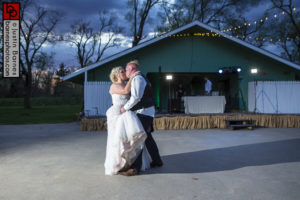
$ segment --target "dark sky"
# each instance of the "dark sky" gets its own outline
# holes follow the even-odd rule
[[[98,18],[99,11],[103,10],[107,10],[114,11],[118,15],[118,19],[122,21],[122,15],[126,14],[124,7],[126,7],[126,1],[122,0],[66,0],[39,0],[39,5],[43,6],[47,8],[60,11],[65,14],[63,18],[58,26],[58,31],[65,32],[69,31],[70,25],[75,21],[80,20],[95,22],[91,25],[96,25],[96,21]]]
[[[105,56],[109,56],[110,55],[131,47],[131,43],[128,37],[130,31],[130,27],[126,21],[125,16],[127,13],[127,0],[61,0],[38,0],[37,3],[42,6],[51,9],[60,11],[64,13],[64,16],[57,26],[56,31],[61,34],[66,33],[70,31],[70,25],[76,21],[80,20],[87,21],[91,22],[91,26],[95,28],[99,25],[97,21],[99,17],[99,11],[104,10],[108,10],[114,13],[114,15],[117,19],[116,24],[122,28],[123,34],[122,38],[123,42],[121,46],[117,48],[111,48],[106,51]],[[67,43],[57,43],[54,45],[45,45],[43,48],[44,51],[49,52],[55,52],[55,62],[58,63],[64,62],[67,66],[74,65],[78,65],[75,59],[75,48],[70,47]],[[144,31],[145,34],[152,32],[156,30],[156,26],[146,25]],[[156,10],[150,12],[151,15],[156,16]]]
[[[104,9],[106,10],[113,11],[118,20],[117,21],[118,25],[122,26],[124,34],[123,34],[122,38],[124,41],[121,47],[115,48],[110,50],[106,52],[106,56],[113,54],[130,47],[130,40],[127,36],[130,30],[130,27],[125,19],[125,16],[127,12],[127,0],[40,0],[35,1],[40,5],[50,9],[59,10],[65,14],[63,18],[56,28],[59,33],[65,33],[70,31],[70,25],[75,21],[79,20],[90,21],[93,27],[97,27],[97,23],[98,15],[99,11]],[[59,43],[61,44],[49,45],[45,45],[43,50],[49,52],[51,51],[56,53],[55,60],[56,63],[64,62],[68,66],[73,65],[77,65],[75,58],[74,60],[75,52],[75,48],[71,47],[65,43]],[[246,17],[252,19],[257,19],[263,15],[264,11],[270,7],[269,1],[263,1],[256,7],[244,13]],[[152,25],[147,24],[144,30],[144,34],[148,34],[150,32],[155,32],[157,24],[155,24],[155,19],[154,22]],[[154,19],[156,18],[157,12],[159,8],[157,7],[150,12],[150,16]],[[296,8],[300,10],[300,0],[294,0]],[[275,47],[271,46],[267,48],[272,51],[276,51]],[[173,2],[174,0],[169,1]]]

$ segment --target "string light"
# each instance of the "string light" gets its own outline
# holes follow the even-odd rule
[[[275,39],[277,38],[262,38],[256,37],[252,38],[252,36],[238,35],[220,35],[219,33],[215,33],[213,30],[209,30],[209,32],[202,32],[190,34],[185,34],[187,33],[182,34],[180,33],[167,36],[168,35],[159,35],[155,37],[174,37],[172,38],[179,37],[187,37],[191,36],[208,37],[215,37],[219,36],[220,37],[222,36],[226,38],[228,37],[232,38],[234,37],[238,39],[244,39],[248,38],[249,40],[253,39],[257,41],[264,41],[269,40],[267,41],[272,42],[276,41],[281,42],[282,40],[281,38]],[[294,38],[295,39],[299,39],[300,37],[300,35],[297,35],[293,37],[286,37],[285,39],[289,41]],[[249,26],[252,24],[250,23],[246,24]],[[232,29],[235,29],[235,31],[237,27],[236,27]],[[220,32],[225,32],[224,30]],[[146,36],[142,37],[145,38]]]
[[[226,38],[228,37],[232,38],[234,37],[238,39],[241,38],[246,39],[247,37],[247,36],[243,35],[221,35],[218,33],[214,33],[213,30],[208,31],[210,32],[202,33],[194,33],[191,35],[188,33],[181,34],[181,33],[170,35],[169,36],[165,35],[157,35],[154,37],[165,37],[163,38],[170,37],[174,37],[172,38],[179,37],[187,37],[191,36],[208,37],[220,37],[222,36]],[[279,42],[283,39],[279,38],[278,39],[274,38],[263,38],[255,37],[254,39],[257,41],[264,41],[269,40],[269,42],[277,41]],[[299,39],[300,37],[300,35],[297,35],[293,37],[286,37],[285,39],[289,41],[294,38],[295,39]],[[252,38],[252,36],[248,36],[248,37],[249,40],[251,40]],[[141,38],[143,39],[147,37],[148,36],[142,36]],[[37,34],[37,37],[41,37],[40,34]],[[59,39],[58,35],[57,37],[53,36],[54,37]],[[49,37],[51,37],[52,36],[50,33]]]
[[[294,7],[293,10],[294,11],[297,9]]]
[[[236,27],[228,28],[220,31],[223,32],[228,32],[232,30],[236,30],[241,28],[241,26],[234,26]],[[258,20],[256,20],[252,23],[257,24],[257,22],[259,22],[263,23],[263,22],[268,20],[271,18],[268,16],[265,17]],[[244,26],[251,26],[251,23],[248,22],[244,22]],[[278,17],[278,14],[275,14],[273,15],[275,19],[276,18]],[[283,11],[282,14],[283,15],[286,13]],[[296,10],[295,6],[293,9],[294,10]]]

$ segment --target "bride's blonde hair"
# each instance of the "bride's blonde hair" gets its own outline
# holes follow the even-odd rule
[[[124,69],[120,66],[116,66],[118,67],[114,67],[111,71],[110,76],[109,76],[111,81],[114,83],[118,81],[118,77],[121,70],[122,69]]]

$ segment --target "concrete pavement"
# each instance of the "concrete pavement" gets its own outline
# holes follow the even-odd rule
[[[300,129],[272,129],[238,130],[234,131],[218,129],[163,131],[155,131],[154,135],[161,153],[164,164],[163,168],[152,169],[138,176],[131,177],[115,176],[105,176],[103,163],[105,158],[106,138],[106,132],[79,132],[79,123],[69,123],[65,124],[15,125],[0,125],[0,199],[7,200],[47,200],[57,199],[61,200],[126,199],[134,200],[149,199],[173,200],[180,199],[216,199],[245,200],[249,199],[275,200],[300,199]]]

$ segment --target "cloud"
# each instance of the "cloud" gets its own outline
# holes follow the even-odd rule
[[[54,44],[46,43],[44,43],[42,47],[42,51],[49,53],[53,52],[55,54],[54,58],[55,62],[55,66],[59,67],[60,62],[61,64],[62,62],[66,64],[66,66],[74,66],[78,67],[79,66],[78,62],[76,58],[76,53],[77,48],[73,45],[71,45],[71,43],[64,41],[59,41]],[[106,50],[102,58],[102,59],[109,56],[120,52],[131,47],[132,39],[122,34],[119,34],[115,36],[117,37],[119,46],[113,47]],[[102,36],[102,41],[104,42],[108,41],[108,38],[110,33],[104,33]]]
[[[98,15],[101,10],[106,10],[113,11],[117,13],[123,13],[123,16],[118,14],[119,21],[123,18],[126,13],[124,13],[124,6],[126,6],[126,0],[98,0],[63,0],[65,1],[57,0],[39,0],[38,3],[39,5],[48,9],[63,12],[64,16],[59,23],[55,29],[60,33],[64,33],[70,31],[70,25],[75,21],[81,19],[87,21],[91,21],[91,25],[96,28],[98,24],[97,24],[99,16]]]

